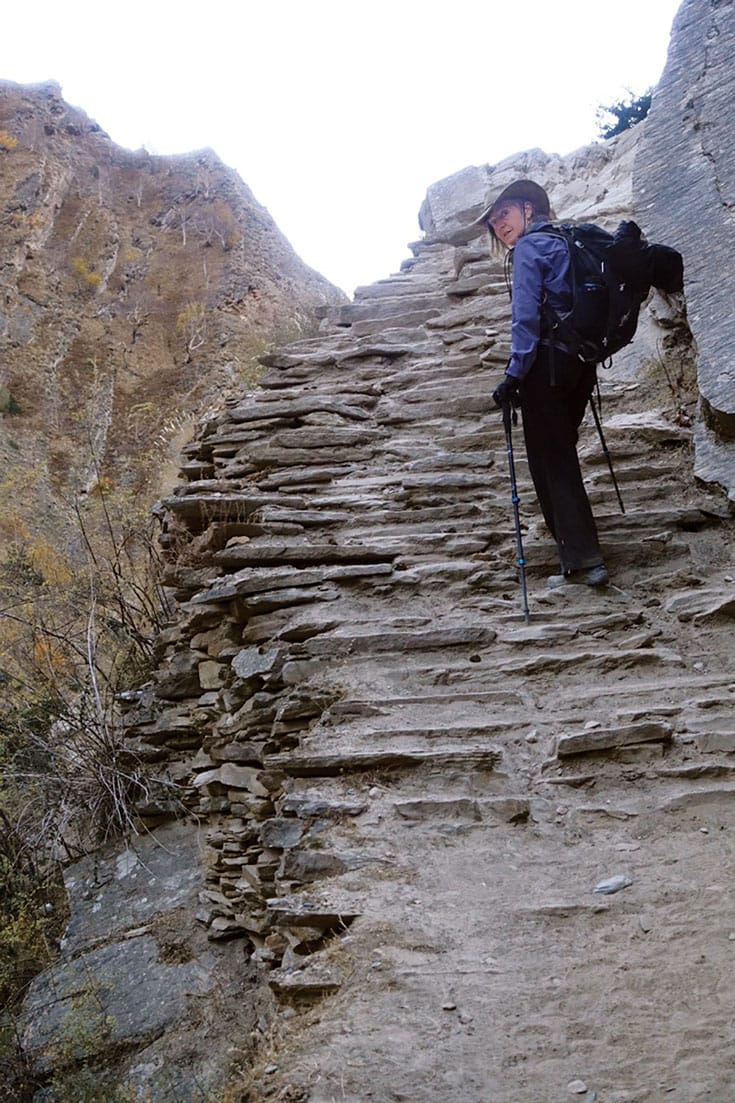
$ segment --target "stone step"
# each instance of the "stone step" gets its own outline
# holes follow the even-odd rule
[[[460,768],[466,771],[479,770],[493,770],[501,760],[501,751],[486,747],[438,748],[396,751],[358,751],[343,749],[332,754],[328,753],[291,751],[285,754],[265,756],[266,769],[278,770],[291,777],[327,777],[358,772],[428,767],[433,768]]]
[[[222,566],[232,570],[253,565],[290,565],[294,566],[336,564],[367,564],[393,561],[401,550],[400,546],[355,543],[343,544],[292,542],[280,541],[233,543],[213,555],[213,559]]]
[[[630,563],[637,567],[653,562],[661,564],[663,551],[671,560],[689,557],[689,544],[681,537],[677,538],[670,533],[664,538],[661,532],[646,538],[636,540],[615,528],[613,516],[609,525],[604,525],[601,517],[599,527],[600,543],[606,563],[613,564],[617,567]],[[524,555],[531,569],[543,566],[553,565],[556,561],[557,552],[550,538],[527,537],[523,541]]]
[[[394,326],[406,317],[412,325],[437,315],[446,308],[447,299],[443,291],[437,292],[436,287],[422,292],[419,288],[406,284],[401,294],[391,295],[365,296],[341,307],[339,313],[338,324],[343,325],[352,325],[354,330],[355,323],[368,322],[372,323],[379,322],[381,330],[385,325]]]
[[[463,298],[459,304],[450,304],[427,323],[427,329],[441,331],[471,324],[485,325],[492,324],[498,320],[498,296],[505,295],[505,289],[497,284],[488,287],[486,293]]]
[[[307,654],[317,657],[376,654],[382,652],[428,651],[445,648],[487,646],[495,640],[497,633],[493,628],[482,625],[473,626],[465,625],[437,626],[423,630],[401,631],[358,632],[322,636],[305,642],[304,649]]]
[[[383,399],[375,413],[376,421],[381,425],[393,427],[413,423],[415,428],[430,425],[438,431],[445,432],[451,423],[462,423],[480,416],[484,418],[491,414],[495,409],[491,396],[480,393],[474,396],[457,399],[449,397],[445,400],[405,403],[392,398]]]
[[[260,510],[283,503],[292,511],[297,513],[299,504],[306,510],[306,503],[293,499],[289,500],[278,494],[266,494],[243,490],[242,492],[180,495],[165,498],[158,503],[156,509],[171,513],[181,522],[191,528],[201,528],[213,523],[236,520],[244,520]]]
[[[364,540],[379,527],[381,541],[408,541],[427,533],[436,539],[441,539],[444,534],[455,536],[479,537],[478,532],[487,525],[487,514],[478,507],[454,507],[443,505],[435,509],[412,509],[407,517],[404,511],[395,508],[391,510],[370,511],[369,518],[356,516],[350,527],[350,533],[355,539]],[[446,527],[440,528],[439,522],[444,522]]]
[[[735,774],[735,762],[727,763],[702,762],[676,767],[664,767],[656,769],[656,775],[665,778],[692,780],[720,777],[727,778]]]
[[[447,821],[470,825],[489,820],[499,820],[511,823],[520,823],[528,819],[530,812],[530,802],[527,797],[511,796],[503,796],[482,799],[435,797],[426,797],[394,801],[393,808],[400,817],[412,824],[440,825]]]
[[[372,337],[378,335],[384,335],[387,331],[393,333],[398,339],[409,342],[413,335],[418,333],[423,341],[426,337],[426,333],[423,329],[423,324],[438,313],[438,308],[429,308],[413,311],[401,310],[379,317],[368,317],[353,321],[347,320],[341,324],[350,325],[350,332],[356,337]]]
[[[559,757],[595,752],[608,751],[648,742],[670,742],[672,737],[672,729],[669,724],[659,721],[642,721],[634,724],[603,728],[595,728],[564,736],[559,739],[556,752]]]
[[[294,448],[299,450],[333,448],[337,450],[379,443],[386,440],[387,434],[383,431],[370,427],[355,428],[334,426],[316,426],[305,424],[298,428],[278,431],[271,438],[271,444],[276,447],[285,449]]]
[[[406,653],[401,666],[383,671],[383,676],[404,682],[409,675],[416,685],[459,685],[468,693],[472,686],[486,683],[489,677],[533,680],[543,674],[578,675],[588,678],[593,675],[598,679],[607,676],[617,679],[632,672],[640,676],[653,667],[664,671],[670,667],[683,668],[685,663],[681,655],[673,649],[648,647],[637,649],[626,649],[608,644],[604,647],[569,647],[563,650],[537,651],[529,657],[512,649],[493,647],[492,652],[483,656],[481,645],[477,645],[474,654],[479,654],[480,662],[462,658],[461,663],[446,656],[441,664],[429,663],[421,652],[417,652],[414,659]],[[361,657],[345,653],[342,661],[353,663]],[[518,621],[522,623],[522,612]]]
[[[291,467],[273,472],[268,469],[260,469],[252,474],[252,481],[257,488],[262,490],[300,488],[300,493],[307,493],[309,487],[317,488],[321,491],[324,485],[340,479],[348,472],[354,469],[347,464],[337,465],[327,463],[314,465],[309,464],[297,467]],[[222,466],[221,471],[224,476],[230,471],[236,478],[248,472],[236,462]]]
[[[675,484],[671,477],[671,463],[641,462],[640,457],[636,457],[628,463],[614,464],[614,468],[616,479],[621,486],[631,483],[647,484],[654,481],[662,491],[667,488],[674,489]],[[588,467],[585,473],[585,477],[593,487],[602,481],[611,480],[608,467],[597,467],[592,469]]]
[[[342,986],[343,978],[335,967],[322,962],[307,961],[302,967],[276,968],[268,971],[268,985],[279,998],[288,1002],[309,1003],[338,992]]]
[[[355,303],[361,303],[365,301],[377,301],[421,294],[436,295],[437,283],[436,277],[409,275],[397,275],[368,285],[361,285],[355,289],[353,297]]]
[[[355,899],[344,892],[338,897],[333,895],[327,900],[322,893],[318,900],[301,895],[297,896],[276,896],[268,898],[265,903],[269,913],[276,921],[279,926],[308,927],[316,927],[322,930],[338,929],[343,930],[361,914],[355,907]]]
[[[330,508],[330,504],[322,498],[319,502],[313,497],[309,508],[300,508],[297,502],[292,507],[289,503],[284,507],[266,505],[257,509],[257,516],[259,521],[266,526],[271,525],[277,526],[286,524],[298,526],[302,530],[312,528],[328,528],[332,526],[348,523],[353,519],[350,512]]]
[[[236,575],[213,580],[210,585],[198,591],[190,600],[191,606],[217,604],[237,599],[254,614],[256,607],[261,613],[267,607],[288,607],[289,602],[302,605],[305,601],[336,601],[340,593],[333,583],[353,582],[392,574],[392,566],[388,563],[373,563],[330,566],[310,569],[300,569],[295,567],[245,568]]]
[[[289,420],[316,412],[332,414],[347,421],[367,421],[372,417],[365,395],[354,395],[354,402],[346,401],[344,397],[329,397],[322,394],[314,394],[313,396],[305,395],[294,396],[290,401],[280,398],[269,401],[257,401],[234,408],[229,415],[234,423],[246,423],[264,420]]]
[[[359,363],[365,360],[389,361],[409,355],[415,355],[420,347],[415,344],[404,344],[380,341],[356,342],[346,335],[340,339],[337,335],[331,335],[327,344],[319,341],[316,353],[305,355],[290,351],[291,348],[268,353],[258,359],[266,367],[285,370],[307,366],[320,368],[319,377],[323,379],[323,369],[333,367],[342,371],[345,365]],[[260,386],[268,387],[268,377],[260,382]]]
[[[679,494],[676,488],[663,486],[655,481],[643,484],[636,484],[619,488],[622,496],[626,514],[640,512],[644,514],[649,502],[653,505],[659,505],[663,498],[670,498]],[[618,503],[617,494],[611,481],[606,484],[602,480],[594,485],[587,485],[587,496],[593,508],[593,512],[597,515],[599,506],[606,506],[612,515],[614,513],[622,516]]]
[[[698,531],[712,522],[712,518],[705,512],[697,507],[685,507],[638,511],[626,507],[626,513],[606,513],[595,517],[599,531],[634,532],[644,529],[651,535],[663,529],[673,528],[685,531]]]
[[[690,589],[671,596],[665,602],[666,612],[675,615],[679,621],[686,623],[690,621],[696,626],[719,617],[724,621],[731,621],[735,616],[735,587],[732,581],[723,580],[722,587],[715,589],[707,585],[699,589]]]
[[[432,692],[419,695],[383,696],[379,698],[344,698],[329,707],[327,715],[337,720],[348,719],[352,716],[384,716],[408,708],[425,707],[429,714],[435,714],[445,706],[447,711],[455,713],[458,705],[475,704],[479,706],[496,708],[501,705],[533,707],[528,694],[520,690],[514,689],[490,690],[478,688],[476,692],[448,691],[436,690]]]
[[[405,394],[415,394],[417,388],[424,386],[431,387],[438,397],[451,396],[452,385],[460,384],[474,394],[488,389],[487,367],[478,365],[478,355],[457,354],[455,341],[452,352],[443,347],[441,358],[416,358],[403,362],[393,370],[384,371],[380,379],[380,388],[382,393],[398,400]],[[464,341],[470,340],[464,330],[454,335]],[[502,424],[496,407],[496,416],[493,420],[500,423],[500,435],[502,435]],[[482,344],[487,346],[488,340],[486,334],[482,339]],[[474,337],[471,344],[477,343],[479,339]]]
[[[294,447],[277,448],[268,443],[256,443],[238,451],[235,455],[233,464],[228,465],[228,474],[232,477],[243,477],[264,469],[268,470],[295,467],[302,469],[308,465],[332,465],[339,464],[352,465],[370,462],[377,454],[376,448],[349,446],[319,448],[310,446],[307,450]]]
[[[728,718],[723,718],[722,722],[715,722],[697,735],[694,743],[698,751],[707,754],[719,753],[724,754],[735,754],[735,732],[732,725],[732,720]]]
[[[325,728],[317,726],[309,731],[302,741],[301,750],[335,751],[341,743],[353,750],[361,749],[364,744],[376,750],[397,749],[421,749],[422,743],[431,746],[442,740],[448,745],[461,741],[470,742],[496,738],[499,733],[512,732],[514,728],[527,728],[527,724],[519,723],[512,724],[507,720],[497,719],[489,722],[486,717],[482,723],[453,724],[449,723],[438,726],[413,725],[394,727],[377,727],[373,724],[341,723],[338,728]]]

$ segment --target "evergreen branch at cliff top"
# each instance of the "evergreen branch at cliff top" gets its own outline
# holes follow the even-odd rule
[[[649,87],[646,91],[636,96],[631,90],[627,88],[627,98],[621,99],[610,105],[602,105],[597,108],[596,115],[599,137],[605,140],[615,136],[630,128],[645,119],[651,108],[653,88]]]

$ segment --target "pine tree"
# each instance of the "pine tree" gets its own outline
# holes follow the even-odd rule
[[[607,139],[615,136],[635,125],[646,117],[651,107],[653,88],[650,88],[640,95],[636,96],[628,89],[628,96],[610,105],[597,107],[598,134],[603,139]]]

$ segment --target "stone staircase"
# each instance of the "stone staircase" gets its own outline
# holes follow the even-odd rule
[[[734,864],[735,678],[732,641],[735,583],[728,504],[692,481],[690,433],[668,415],[669,395],[601,373],[603,423],[627,512],[621,513],[593,424],[584,428],[581,454],[613,584],[603,592],[547,588],[544,578],[559,568],[533,499],[519,428],[514,437],[528,571],[530,624],[523,620],[503,427],[489,394],[508,357],[505,286],[497,263],[479,248],[420,243],[400,274],[361,290],[324,334],[266,357],[261,390],[227,406],[186,450],[180,487],[160,505],[168,564],[165,581],[178,602],[177,616],[158,643],[157,681],[126,702],[129,745],[161,775],[161,802],[145,809],[152,822],[170,812],[172,779],[187,810],[209,825],[205,889],[198,917],[213,940],[241,938],[278,1000],[272,1046],[251,1078],[249,1100],[410,1100],[414,1103],[556,1103],[575,1094],[591,1103],[726,1100],[733,1082],[733,1025],[725,979],[732,981],[735,921],[726,900]],[[621,872],[632,883],[615,894],[592,893],[597,882]],[[717,1038],[718,1058],[700,1042]]]

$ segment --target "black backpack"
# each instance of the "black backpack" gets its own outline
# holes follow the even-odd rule
[[[647,243],[635,221],[625,221],[613,235],[593,224],[547,224],[532,232],[551,234],[564,240],[569,251],[571,267],[572,305],[568,312],[559,315],[546,304],[544,311],[544,335],[565,347],[589,364],[603,363],[632,340],[637,327],[639,311],[652,286],[669,293],[683,290],[683,261],[680,253],[667,246]]]

